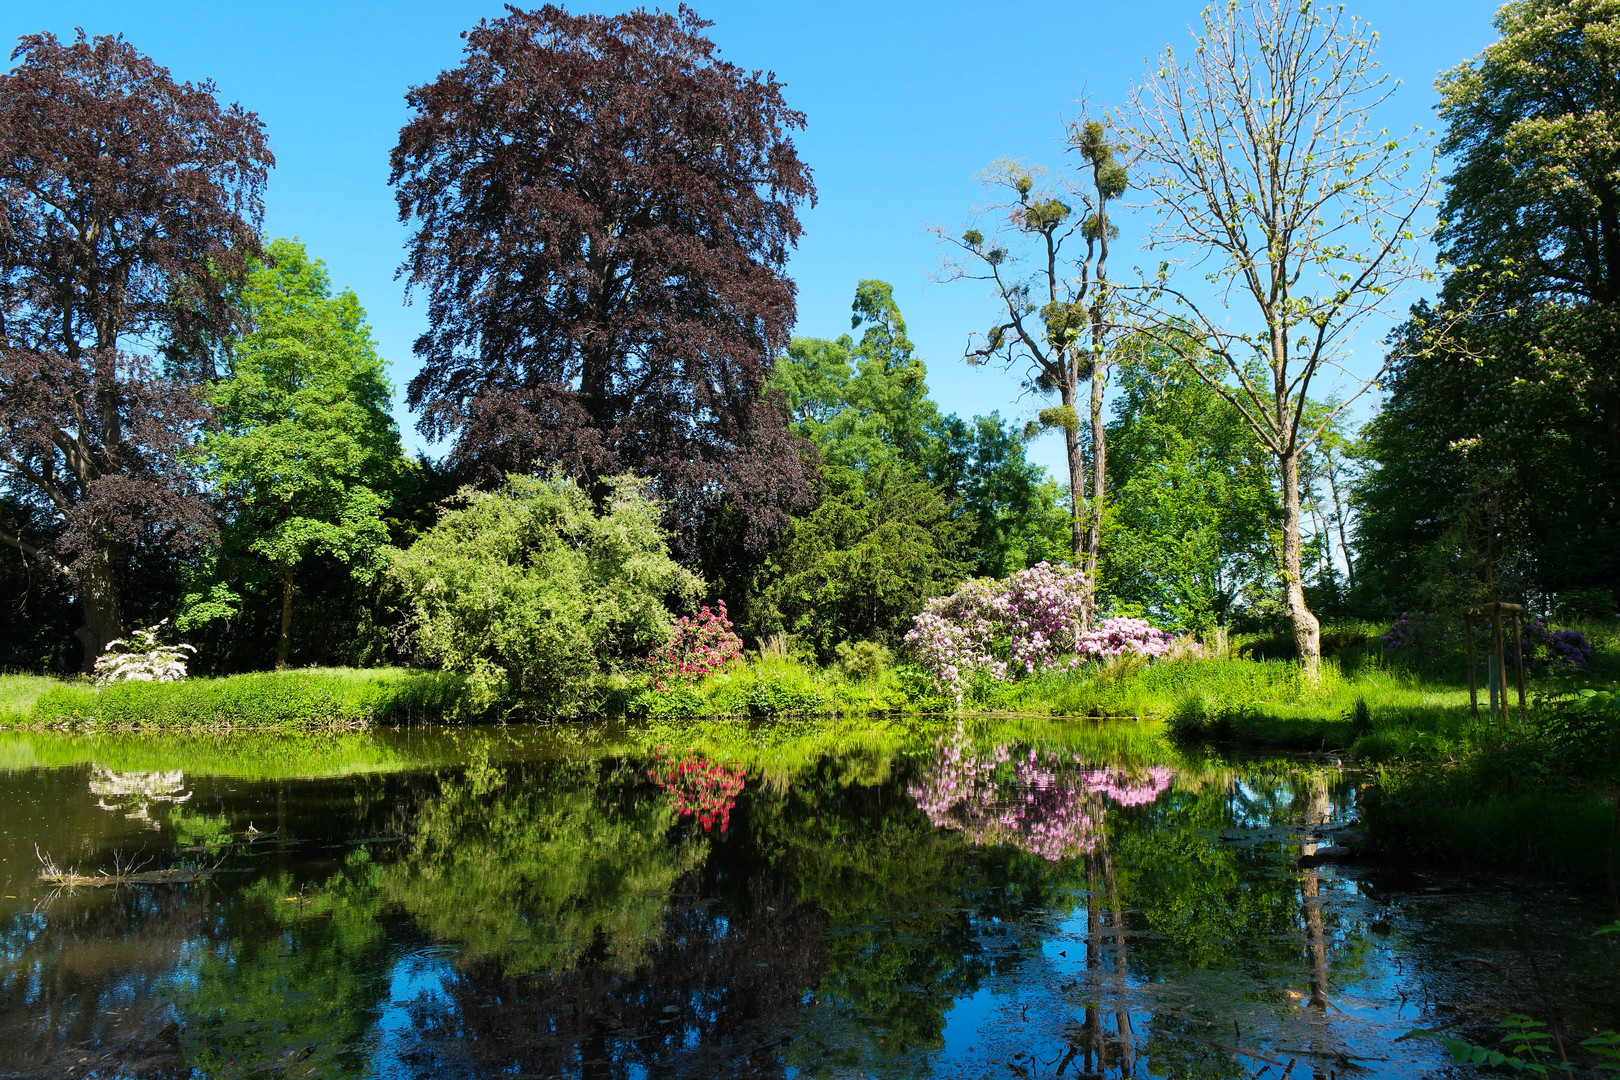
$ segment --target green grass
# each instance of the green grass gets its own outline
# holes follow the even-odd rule
[[[334,668],[246,674],[217,678],[195,678],[176,683],[125,682],[101,689],[84,680],[49,680],[31,676],[0,676],[0,724],[12,726],[90,726],[115,729],[288,728],[422,722],[457,718],[462,695],[462,679],[452,674],[392,668],[365,670]]]
[[[51,676],[24,674],[0,674],[0,725],[11,721],[13,717],[25,717],[29,715],[36,700],[47,691],[64,684],[64,680]]]

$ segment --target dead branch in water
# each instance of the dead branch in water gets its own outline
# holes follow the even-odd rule
[[[94,874],[82,874],[71,868],[60,868],[49,855],[40,852],[36,843],[36,856],[41,866],[39,881],[66,888],[189,883],[207,879],[217,869],[219,862],[209,867],[178,867],[161,870],[142,870],[146,862],[125,864],[120,853],[114,852],[114,867],[112,873],[100,869]]]

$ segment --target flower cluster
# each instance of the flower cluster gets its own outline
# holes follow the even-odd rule
[[[194,646],[182,643],[170,647],[157,644],[158,631],[168,622],[167,618],[154,626],[133,632],[129,637],[110,641],[104,653],[95,663],[95,682],[99,687],[125,681],[178,682],[187,678],[187,653],[196,653]]]
[[[1018,753],[1003,743],[983,752],[974,751],[960,726],[952,738],[942,741],[920,779],[907,790],[934,826],[962,831],[975,845],[1010,845],[1053,862],[1094,851],[1109,802],[1132,807],[1153,802],[1168,789],[1172,776],[1170,769],[1154,766],[1138,776],[1117,768],[1090,766],[1081,759],[1033,749]]]
[[[1385,651],[1392,654],[1419,655],[1431,655],[1444,649],[1450,640],[1450,636],[1439,617],[1420,611],[1412,615],[1404,611],[1382,638]]]
[[[1117,617],[1105,620],[1079,637],[1077,651],[1084,656],[1108,657],[1132,654],[1153,658],[1169,654],[1178,642],[1174,635],[1154,627],[1147,620],[1125,617]],[[1196,645],[1183,646],[1183,651],[1196,651]]]
[[[724,668],[742,656],[742,643],[728,617],[725,601],[721,600],[714,609],[704,605],[696,616],[684,617],[675,620],[670,641],[651,655],[649,663],[654,672],[653,688],[667,692],[684,682],[690,682]]]
[[[1573,629],[1550,629],[1543,620],[1536,619],[1526,623],[1522,630],[1522,647],[1526,666],[1537,669],[1584,671],[1591,667],[1595,656],[1593,648],[1581,632]]]
[[[673,798],[675,811],[681,817],[695,817],[707,833],[717,822],[722,832],[728,828],[730,815],[745,785],[743,768],[727,767],[711,763],[694,753],[678,758],[662,746],[653,749],[653,767],[648,770],[648,777]]]
[[[1079,571],[1054,567],[1044,562],[999,581],[978,578],[964,583],[954,594],[928,601],[904,641],[939,685],[960,704],[972,680],[980,674],[1003,682],[1054,668],[1076,668],[1087,658],[1120,655],[1127,652],[1150,657],[1169,654],[1176,638],[1140,619],[1110,618],[1090,631],[1082,631],[1083,576]]]

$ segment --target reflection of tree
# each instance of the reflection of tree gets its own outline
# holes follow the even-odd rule
[[[776,792],[756,792],[748,805],[752,838],[769,874],[780,875],[800,903],[821,912],[826,924],[824,973],[813,989],[810,1010],[785,1056],[810,1076],[871,1068],[923,1070],[926,1052],[942,1047],[946,1015],[959,998],[974,992],[995,970],[1000,954],[1034,951],[1039,941],[1026,920],[1063,903],[1079,879],[1070,864],[1049,862],[1013,848],[986,848],[963,844],[961,833],[937,828],[915,806],[902,773],[868,785],[847,782],[858,770],[831,754]],[[985,939],[1010,933],[1022,935],[1008,950],[987,950]]]
[[[10,1078],[54,1078],[85,1075],[138,1076],[164,1080],[192,1076],[177,1051],[177,1030],[161,989],[186,957],[188,946],[207,926],[207,903],[187,890],[97,890],[92,893],[63,894],[37,910],[19,913],[0,930],[0,1074]]]
[[[404,856],[382,865],[376,875],[379,899],[406,912],[433,938],[456,943],[467,958],[488,959],[512,974],[567,970],[587,961],[619,971],[634,971],[648,948],[662,935],[665,909],[673,884],[699,864],[705,851],[698,839],[668,839],[676,817],[668,800],[650,796],[630,764],[561,763],[519,770],[503,781],[476,774],[429,801],[418,811]]]
[[[196,970],[170,991],[183,1021],[180,1038],[191,1073],[215,1080],[273,1075],[328,1078],[365,1076],[371,1047],[367,1034],[387,991],[388,947],[362,856],[349,860],[360,872],[358,881],[304,895],[287,874],[262,878],[248,888],[226,917],[233,932],[222,933],[204,952]]]
[[[486,962],[466,968],[446,986],[450,1008],[433,1002],[413,1011],[414,1041],[403,1056],[421,1075],[473,1078],[508,1074],[594,1078],[659,1077],[764,1077],[784,1074],[779,1049],[791,1033],[805,987],[814,983],[820,950],[820,925],[817,916],[759,878],[737,877],[744,890],[719,903],[689,893],[674,895],[664,934],[643,953],[641,965],[632,972],[616,972],[602,964],[582,963],[569,970],[513,980]],[[706,891],[719,883],[707,874],[687,882]]]

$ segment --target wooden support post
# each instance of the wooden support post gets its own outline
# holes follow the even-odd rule
[[[1514,619],[1515,643],[1518,697],[1520,708],[1521,722],[1527,721],[1527,709],[1524,673],[1523,650],[1522,617],[1520,613],[1515,611]]]
[[[1463,621],[1464,625],[1465,651],[1467,660],[1470,701],[1473,718],[1477,721],[1478,717],[1478,699],[1474,656],[1472,648],[1471,625],[1471,615],[1464,612]]]
[[[1500,606],[1493,604],[1491,614],[1492,640],[1494,653],[1497,659],[1496,669],[1488,674],[1494,679],[1493,693],[1502,705],[1504,718],[1507,714],[1505,649]]]

